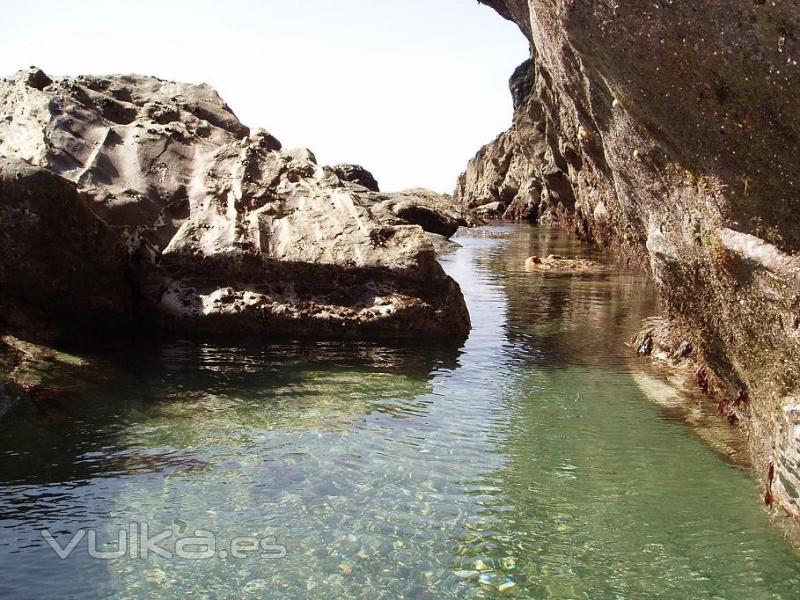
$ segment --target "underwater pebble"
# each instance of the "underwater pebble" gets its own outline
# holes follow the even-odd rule
[[[163,570],[159,568],[155,568],[148,573],[147,579],[152,582],[160,584],[166,579],[166,574]]]
[[[249,594],[260,592],[264,590],[268,587],[268,582],[263,579],[256,579],[249,582],[242,588],[242,592]]]
[[[453,573],[457,578],[466,580],[473,579],[479,576],[481,574],[477,571],[473,570],[458,570]]]
[[[500,560],[501,567],[505,570],[512,570],[516,568],[516,560],[512,557],[506,557]]]
[[[516,583],[512,580],[510,579],[506,579],[506,581],[498,587],[498,591],[500,592],[504,592],[516,587]]]

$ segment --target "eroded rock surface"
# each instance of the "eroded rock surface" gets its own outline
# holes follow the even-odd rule
[[[459,196],[470,205],[499,199],[517,205],[514,215],[544,218],[534,190],[544,186],[543,172],[556,173],[570,188],[551,215],[586,239],[614,246],[631,260],[648,265],[659,287],[672,337],[693,350],[698,386],[726,405],[737,405],[735,422],[743,424],[756,464],[766,483],[765,499],[800,518],[800,410],[800,320],[798,188],[800,181],[800,112],[796,110],[800,86],[800,13],[792,3],[686,0],[679,2],[575,2],[571,0],[481,0],[517,23],[532,45],[526,85],[512,83],[512,89],[531,89],[526,102],[515,96],[515,126],[476,157],[459,186]]]
[[[395,225],[410,224],[420,226],[427,232],[448,238],[455,234],[460,226],[471,226],[471,220],[465,211],[456,203],[452,197],[421,188],[415,188],[400,192],[385,194],[371,194],[368,198],[371,210],[376,217],[382,222]]]
[[[371,211],[370,183],[362,172],[353,182],[321,166],[309,150],[283,150],[279,141],[264,130],[249,131],[210,86],[169,82],[142,76],[83,77],[52,79],[34,68],[0,83],[0,156],[38,175],[20,178],[4,170],[1,209],[9,212],[24,196],[31,222],[28,228],[0,225],[7,247],[20,248],[38,244],[35,255],[24,257],[29,267],[44,273],[50,256],[59,261],[52,268],[76,269],[91,276],[99,260],[109,270],[85,287],[76,275],[59,288],[46,281],[30,293],[45,300],[62,288],[68,290],[70,306],[99,288],[99,301],[81,308],[103,319],[110,315],[103,305],[120,306],[113,286],[103,295],[105,276],[130,280],[139,319],[168,328],[205,333],[316,336],[456,336],[465,334],[470,324],[460,290],[435,261],[434,249],[421,226],[381,222]],[[53,201],[78,215],[61,221],[58,213],[49,214],[45,198],[36,194],[40,179],[64,193]],[[24,281],[4,254],[0,267],[3,283]],[[24,313],[28,306],[4,292],[2,299]],[[111,262],[117,259],[115,240],[122,242],[125,269]],[[94,234],[96,247],[89,249],[83,239]]]
[[[330,167],[333,172],[341,181],[353,183],[357,184],[371,191],[378,192],[380,191],[378,183],[370,171],[359,165],[349,164],[344,163]]]
[[[567,177],[568,168],[560,154],[555,154],[547,141],[547,125],[544,110],[534,88],[534,63],[529,59],[516,69],[509,82],[514,104],[514,121],[512,127],[482,148],[470,162],[458,182],[455,197],[466,209],[474,209],[480,217],[492,219],[527,220],[549,225],[570,225],[575,199]]]

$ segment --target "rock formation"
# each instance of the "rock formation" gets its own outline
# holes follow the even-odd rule
[[[372,174],[366,169],[360,165],[346,164],[340,164],[329,168],[342,181],[357,184],[371,191],[378,192],[380,191],[378,183]]]
[[[475,209],[478,215],[488,218],[505,218],[511,220],[528,220],[550,225],[570,225],[575,201],[567,175],[567,166],[560,161],[560,155],[555,155],[547,142],[547,123],[541,103],[534,92],[534,62],[528,59],[516,69],[510,80],[510,86],[514,107],[514,121],[512,127],[480,150],[459,179],[455,195],[458,202],[466,208]]]
[[[698,387],[714,395],[731,422],[740,422],[749,438],[755,463],[766,483],[765,500],[800,518],[800,224],[797,199],[800,179],[800,113],[795,108],[800,88],[800,14],[791,3],[692,0],[639,3],[556,0],[481,0],[515,22],[531,42],[532,61],[512,78],[516,112],[513,128],[478,154],[459,185],[458,196],[471,206],[497,199],[516,207],[510,216],[530,216],[564,224],[586,239],[615,247],[631,260],[648,265],[661,292],[665,312],[678,359],[696,361]],[[548,188],[547,175],[569,184],[557,201],[537,202],[537,190]]]
[[[75,317],[98,324],[121,325],[128,319],[165,328],[202,333],[310,336],[458,336],[467,333],[469,320],[460,290],[436,261],[432,244],[413,218],[384,223],[372,212],[374,180],[363,168],[322,168],[309,150],[283,151],[280,142],[264,130],[249,131],[210,87],[175,83],[142,76],[84,77],[53,79],[34,67],[0,83],[0,212],[0,235],[6,252],[0,259],[0,299],[4,315],[19,315],[19,322],[44,318],[61,323]]]
[[[471,221],[466,215],[467,211],[463,211],[455,203],[452,197],[420,188],[415,188],[401,192],[388,194],[370,194],[368,198],[373,214],[382,222],[395,225],[406,224],[413,224],[418,225],[428,232],[448,238],[455,234],[460,226],[470,226]]]
[[[49,329],[66,329],[73,333],[91,331],[124,324],[132,317],[132,288],[126,274],[128,267],[128,255],[115,232],[92,211],[92,199],[78,191],[75,184],[41,167],[34,167],[21,159],[0,159],[0,316],[14,330],[26,330],[41,336]]]

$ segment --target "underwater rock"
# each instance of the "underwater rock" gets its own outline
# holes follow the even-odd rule
[[[475,570],[458,570],[453,573],[458,579],[469,580],[475,579],[479,577],[480,572]]]
[[[510,579],[506,579],[502,585],[498,586],[498,591],[502,593],[510,590],[516,587],[516,583],[512,580]]]
[[[549,255],[543,258],[537,256],[529,257],[525,262],[525,270],[529,272],[543,272],[564,273],[587,274],[602,273],[608,271],[608,267],[594,261],[586,259],[570,259],[555,255]]]
[[[43,346],[24,341],[12,336],[7,335],[0,337],[0,418],[23,399],[34,399],[45,396],[52,396],[58,393],[57,382],[63,378],[73,380],[78,371],[88,366],[86,361],[78,357]]]

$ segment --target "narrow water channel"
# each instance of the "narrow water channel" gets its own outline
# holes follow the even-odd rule
[[[443,258],[447,270],[463,285],[475,329],[461,349],[425,343],[394,347],[366,344],[284,344],[267,347],[226,347],[177,342],[99,357],[102,374],[71,396],[47,406],[20,406],[0,422],[0,598],[215,598],[694,598],[791,599],[800,591],[800,562],[759,505],[759,491],[752,475],[712,450],[682,421],[645,398],[634,377],[638,365],[623,342],[655,308],[652,291],[639,275],[621,272],[590,276],[557,276],[525,273],[523,259],[533,254],[590,255],[562,231],[503,225],[461,232],[456,239],[463,247]],[[215,534],[214,558],[146,556],[104,560],[90,556],[85,536],[66,560],[59,559],[40,533],[46,528],[63,547],[77,530],[95,530],[98,550],[117,550],[119,531],[140,533],[144,522],[151,536],[169,529],[174,534],[159,546],[173,551],[176,538],[201,530]],[[243,536],[259,540],[259,550],[231,556],[231,540]]]

